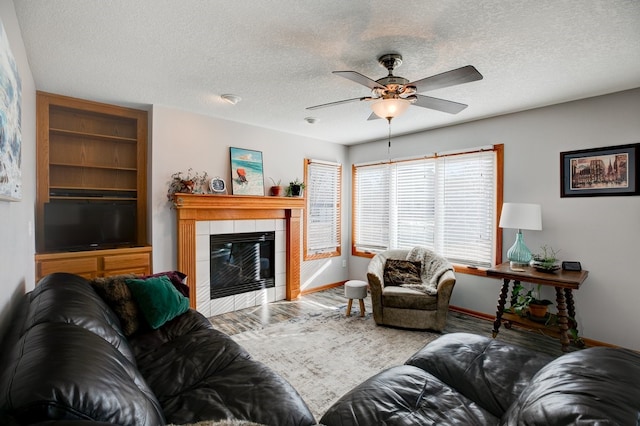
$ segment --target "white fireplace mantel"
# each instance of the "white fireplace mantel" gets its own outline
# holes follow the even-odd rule
[[[305,206],[305,198],[281,197],[249,196],[189,194],[176,193],[174,197],[174,204],[177,211],[177,265],[179,270],[187,274],[189,285],[191,307],[195,309],[196,297],[196,289],[194,284],[198,282],[196,274],[196,221],[268,219],[285,219],[286,251],[286,300],[295,300],[300,296],[301,222],[301,216]]]

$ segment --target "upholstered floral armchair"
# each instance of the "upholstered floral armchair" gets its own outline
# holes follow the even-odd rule
[[[388,250],[378,254],[372,258],[368,267],[367,277],[370,288],[374,320],[376,324],[415,329],[428,329],[441,332],[446,324],[449,302],[456,280],[452,266],[442,257],[425,248],[418,247],[410,250]]]

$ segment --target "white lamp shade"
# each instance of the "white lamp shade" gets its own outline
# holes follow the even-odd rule
[[[390,118],[394,118],[400,115],[405,112],[410,105],[411,101],[404,99],[400,98],[390,99],[379,99],[372,102],[371,106],[374,113],[381,118],[389,119]]]
[[[499,225],[502,228],[534,230],[542,230],[541,211],[541,206],[538,204],[514,203],[504,203],[502,209]]]

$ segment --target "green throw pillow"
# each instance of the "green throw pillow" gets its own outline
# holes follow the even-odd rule
[[[189,310],[189,300],[177,291],[167,276],[161,276],[144,279],[128,279],[126,282],[146,320],[153,329],[157,329],[170,320],[184,313]]]

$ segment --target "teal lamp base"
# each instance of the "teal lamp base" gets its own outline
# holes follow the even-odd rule
[[[510,262],[511,269],[520,269],[524,266],[528,266],[532,258],[532,255],[530,251],[524,243],[523,235],[521,230],[519,230],[516,236],[516,240],[512,247],[507,251],[507,257]]]

